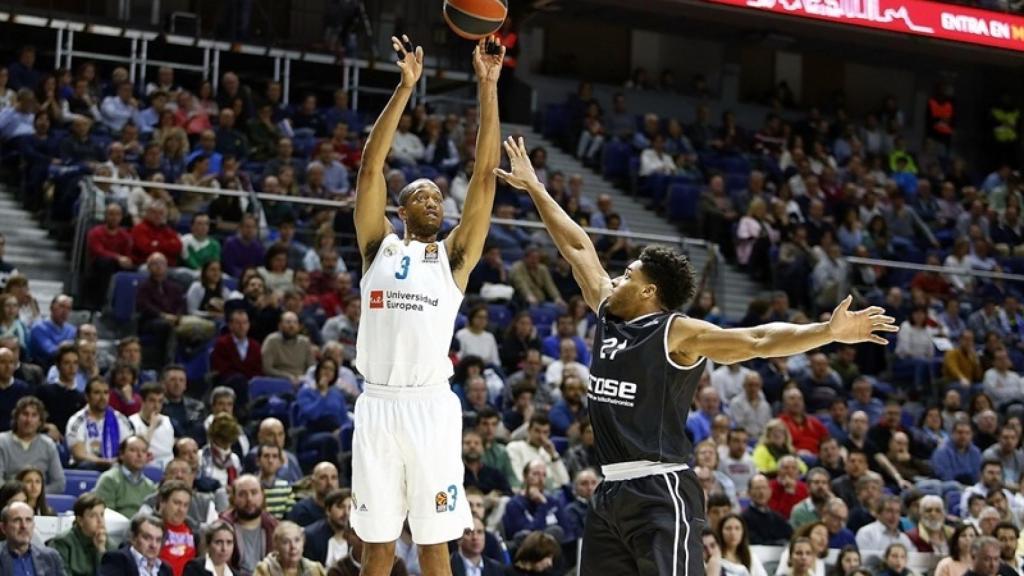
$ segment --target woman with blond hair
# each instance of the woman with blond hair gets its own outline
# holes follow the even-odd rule
[[[780,236],[772,225],[765,201],[761,198],[754,197],[750,202],[745,216],[740,219],[736,233],[736,257],[739,264],[748,268],[748,272],[756,279],[767,279],[771,277],[771,260],[769,256],[771,246],[779,242]]]
[[[753,461],[758,471],[771,477],[777,473],[779,460],[788,455],[797,456],[796,451],[793,446],[791,435],[787,426],[781,419],[775,418],[768,422],[752,454]],[[798,458],[798,465],[802,474],[808,470],[806,464]]]
[[[289,521],[283,521],[277,525],[273,535],[273,542],[274,550],[256,565],[253,576],[325,576],[325,569],[320,563],[303,557],[305,534],[302,528],[293,522]]]

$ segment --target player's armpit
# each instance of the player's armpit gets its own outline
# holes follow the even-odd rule
[[[581,289],[582,295],[589,308],[596,313],[602,303],[612,292],[611,278],[601,266],[599,261],[595,264],[590,263],[577,265],[571,261],[574,278]]]

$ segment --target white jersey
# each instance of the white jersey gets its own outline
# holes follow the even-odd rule
[[[356,366],[367,383],[383,386],[412,387],[446,384],[454,372],[448,356],[456,318],[464,296],[454,281],[444,242],[422,243],[414,240],[407,243],[394,234],[389,234],[382,242],[372,263],[360,282],[362,299],[360,323],[357,340]]]

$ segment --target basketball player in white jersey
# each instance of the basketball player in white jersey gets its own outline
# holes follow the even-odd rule
[[[357,185],[355,220],[358,246],[363,259],[362,309],[355,364],[365,379],[365,389],[355,406],[352,526],[364,542],[362,575],[383,576],[391,573],[395,543],[407,518],[425,576],[451,575],[447,543],[473,527],[463,487],[464,470],[461,458],[462,415],[460,402],[448,385],[454,370],[448,356],[455,321],[470,273],[480,258],[489,227],[496,182],[492,172],[500,162],[500,134],[496,88],[505,49],[487,53],[483,40],[474,52],[473,62],[478,84],[480,118],[476,149],[476,168],[471,179],[461,221],[442,242],[437,239],[443,220],[442,193],[432,181],[423,178],[410,183],[398,194],[399,216],[404,223],[404,238],[397,236],[384,212],[388,201],[383,171],[397,125],[422,72],[423,52],[419,46],[413,52],[407,37],[392,39],[402,80],[374,126],[365,147]]]

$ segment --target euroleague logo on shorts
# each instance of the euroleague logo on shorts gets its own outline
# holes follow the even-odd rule
[[[442,513],[447,511],[448,505],[448,494],[443,491],[436,493],[435,499],[436,513]]]
[[[435,494],[435,505],[436,513],[453,512],[456,508],[456,503],[458,496],[458,486],[453,484],[448,487],[447,491],[440,491]]]
[[[370,298],[369,309],[380,309],[384,308],[384,290],[371,290],[370,294]]]

